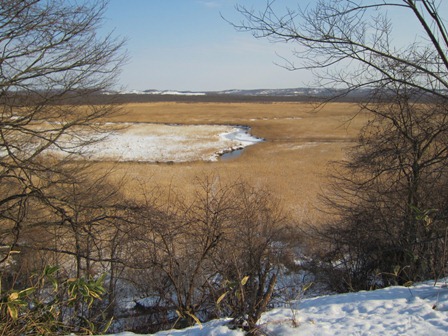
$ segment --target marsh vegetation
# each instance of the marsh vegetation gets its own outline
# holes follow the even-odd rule
[[[0,330],[3,335],[90,333],[128,329],[142,332],[193,325],[218,317],[232,317],[230,326],[253,336],[260,333],[258,322],[263,312],[274,302],[292,303],[290,293],[308,287],[302,282],[282,286],[282,280],[304,273],[335,291],[370,289],[396,284],[403,285],[430,278],[437,280],[447,275],[448,217],[447,171],[448,153],[447,55],[448,33],[435,0],[372,1],[371,6],[357,1],[322,1],[297,12],[287,9],[285,15],[277,15],[273,0],[261,12],[236,7],[245,20],[235,28],[277,41],[294,41],[303,49],[299,54],[307,69],[316,70],[322,85],[343,85],[348,93],[360,88],[368,88],[369,96],[356,104],[345,102],[298,102],[296,98],[218,99],[206,95],[189,100],[138,102],[108,94],[126,57],[121,52],[122,40],[96,34],[108,1],[74,3],[61,0],[6,0],[0,4],[0,264],[1,275]],[[392,25],[383,9],[391,6],[407,12],[420,24],[424,38],[402,48],[396,48],[389,38]],[[206,143],[223,141],[239,148],[248,137],[218,136],[211,127],[228,134],[236,127],[249,127],[253,136],[266,140],[248,148],[236,159],[212,162],[198,159],[215,155],[217,150],[203,147]],[[199,149],[195,156],[178,160],[165,158],[166,144],[178,139],[186,147]],[[115,136],[130,133],[119,155],[110,153]],[[166,140],[153,147],[135,137],[149,132]],[[195,142],[182,136],[174,124],[196,136]],[[171,152],[177,158],[186,150],[176,146]],[[163,153],[161,159],[147,158],[154,151]],[[135,144],[148,151],[136,155]],[[336,67],[350,60],[352,67]],[[293,62],[286,65],[292,70],[297,69]]]

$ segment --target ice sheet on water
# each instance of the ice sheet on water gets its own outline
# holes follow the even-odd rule
[[[249,133],[250,129],[246,127],[237,127],[229,133],[223,133],[222,136],[226,139],[233,141],[239,142],[242,146],[246,146],[254,144],[260,142],[264,141],[263,139],[254,137]]]

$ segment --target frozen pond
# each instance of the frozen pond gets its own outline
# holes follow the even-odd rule
[[[175,125],[140,123],[124,123],[117,126],[123,126],[123,129],[108,134],[105,140],[84,147],[84,154],[82,158],[86,159],[104,161],[130,161],[153,162],[184,162],[201,160],[206,161],[216,161],[222,154],[241,149],[264,140],[250,136],[249,128],[241,126],[217,125]]]

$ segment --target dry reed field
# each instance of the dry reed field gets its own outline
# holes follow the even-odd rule
[[[105,162],[97,164],[106,170],[114,165],[114,177],[126,176],[127,183],[123,191],[126,196],[137,197],[142,194],[144,189],[150,190],[157,185],[163,189],[170,187],[187,197],[193,190],[195,178],[210,175],[219,176],[225,183],[241,178],[256,186],[266,187],[274,192],[299,223],[305,220],[316,222],[320,216],[317,210],[317,195],[325,185],[329,161],[342,159],[346,148],[353,145],[360,128],[367,122],[367,116],[363,114],[356,114],[358,107],[355,103],[330,103],[318,109],[312,103],[201,103],[158,102],[154,103],[130,103],[123,106],[123,113],[109,120],[115,122],[130,122],[178,124],[216,124],[243,125],[251,127],[251,134],[267,141],[246,148],[238,158],[213,162],[201,161],[169,164],[165,163],[122,162],[116,163]]]

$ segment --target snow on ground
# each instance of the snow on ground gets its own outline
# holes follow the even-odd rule
[[[128,91],[124,90],[126,91],[121,91],[118,93],[123,94],[133,94],[146,95],[144,94],[153,95],[173,95],[194,96],[203,96],[207,94],[204,92],[181,91],[169,90],[162,90],[164,91],[156,90],[147,90],[143,91],[137,90],[132,90]]]
[[[408,288],[399,286],[391,287],[374,291],[362,292],[325,296],[306,299],[291,304],[292,307],[274,309],[265,313],[260,321],[261,328],[269,335],[283,336],[340,335],[398,335],[431,336],[448,335],[448,287],[445,282],[439,282],[435,286],[433,282],[425,282]],[[201,326],[196,326],[182,330],[172,330],[156,333],[157,336],[166,336],[170,335],[181,336],[204,336],[208,335],[223,336],[243,336],[244,332],[237,330],[230,330],[227,326],[228,318],[205,323]],[[126,336],[132,336],[137,334],[126,332],[115,335]],[[297,323],[297,328],[292,323],[294,316]]]
[[[248,128],[224,125],[174,125],[139,123],[124,123],[119,125],[122,129],[109,134],[105,140],[84,147],[85,158],[92,160],[162,162],[182,162],[202,160],[207,161],[215,161],[223,153],[243,148],[263,140],[250,136]]]

